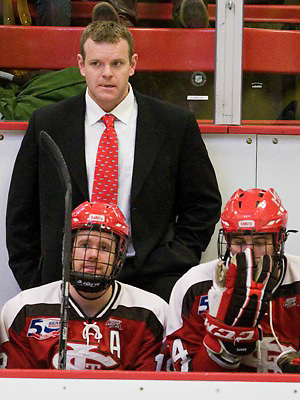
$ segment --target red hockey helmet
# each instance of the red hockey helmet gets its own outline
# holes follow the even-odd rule
[[[218,244],[218,253],[220,258],[224,259],[228,253],[231,243],[232,237],[242,235],[272,234],[274,250],[280,259],[283,255],[283,244],[287,236],[286,231],[288,214],[282,203],[280,198],[273,188],[267,190],[261,189],[252,189],[246,190],[238,189],[232,196],[225,207],[221,217],[222,228],[219,233]]]
[[[286,210],[283,206],[280,198],[273,188],[267,190],[259,189],[250,189],[245,191],[241,189],[239,189],[235,192],[226,205],[221,217],[221,221],[224,233],[236,233],[244,231],[250,231],[260,233],[279,233],[287,227],[288,214]]]
[[[72,230],[85,228],[85,227],[89,228],[93,225],[99,225],[103,230],[112,231],[123,238],[129,237],[129,227],[123,214],[117,206],[105,203],[89,202],[86,201],[73,210],[72,215]]]
[[[70,281],[77,291],[82,292],[100,292],[108,288],[116,278],[125,260],[129,234],[129,227],[123,214],[117,206],[104,203],[90,202],[85,202],[78,206],[72,213],[72,230],[74,237],[72,256],[72,267],[70,273]]]

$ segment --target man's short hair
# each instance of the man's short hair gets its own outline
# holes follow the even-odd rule
[[[81,36],[80,43],[80,53],[85,61],[85,54],[84,45],[88,38],[92,39],[95,43],[118,43],[122,39],[126,40],[128,44],[129,48],[129,60],[131,61],[132,57],[134,53],[134,43],[132,35],[126,26],[120,24],[113,21],[95,21],[87,25]]]

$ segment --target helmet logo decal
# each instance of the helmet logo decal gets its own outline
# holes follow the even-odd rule
[[[91,222],[97,222],[104,223],[105,221],[105,215],[94,214],[90,214],[88,217],[88,221]]]
[[[251,228],[255,227],[255,221],[253,220],[240,220],[242,221],[238,221],[238,226],[241,228]]]
[[[269,221],[267,224],[267,226],[271,226],[275,224],[275,222],[280,222],[280,220],[276,221],[272,220],[273,221]]]

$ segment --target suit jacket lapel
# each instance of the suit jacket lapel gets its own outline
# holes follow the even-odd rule
[[[138,112],[136,132],[135,151],[133,173],[131,196],[131,204],[133,204],[137,196],[140,191],[147,176],[150,172],[157,156],[162,142],[164,138],[164,134],[151,109],[146,97],[136,92],[135,91],[138,107]]]
[[[69,169],[70,175],[75,182],[82,193],[85,199],[89,199],[85,154],[85,137],[84,133],[85,111],[86,108],[85,103],[85,92],[83,94],[77,97],[76,100],[72,106],[72,112],[66,115],[65,124],[65,129],[62,133],[63,141],[63,147],[62,151]]]

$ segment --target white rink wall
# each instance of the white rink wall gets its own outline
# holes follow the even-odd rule
[[[31,400],[33,395],[37,393],[45,400],[59,399],[70,400],[85,398],[120,398],[135,400],[164,400],[168,399],[181,400],[187,397],[191,400],[197,400],[204,398],[211,400],[227,399],[234,400],[252,400],[256,398],[271,398],[272,400],[299,399],[300,387],[297,375],[251,374],[229,373],[218,374],[204,373],[145,372],[123,371],[80,371],[76,372],[68,371],[33,371],[27,370],[12,372],[8,370],[0,370],[0,387],[0,391],[10,398],[16,400]]]

